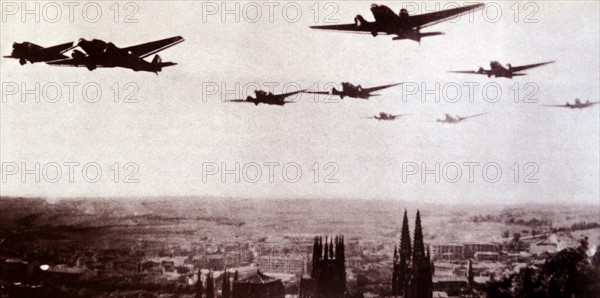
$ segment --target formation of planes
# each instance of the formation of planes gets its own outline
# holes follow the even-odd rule
[[[70,42],[49,47],[43,47],[29,42],[13,43],[12,54],[4,57],[18,59],[20,64],[43,62],[53,66],[86,67],[89,71],[99,68],[110,68],[119,67],[133,70],[150,72],[158,74],[164,68],[178,64],[173,62],[163,62],[157,53],[183,42],[184,38],[179,36],[121,48],[112,43],[96,39],[90,40],[81,39],[75,43]],[[417,15],[410,15],[407,9],[403,9],[397,14],[387,6],[374,4],[370,8],[375,21],[368,21],[360,15],[355,16],[354,23],[318,26],[311,26],[312,29],[371,34],[375,37],[381,34],[394,35],[393,40],[402,40],[406,39],[420,42],[423,37],[442,35],[442,32],[421,32],[422,29],[483,8],[483,3],[470,5]],[[236,103],[249,103],[281,106],[294,102],[285,100],[291,96],[302,92],[307,93],[339,96],[342,100],[346,97],[362,99],[378,96],[375,92],[403,84],[397,83],[368,88],[343,82],[340,90],[333,88],[328,91],[312,91],[302,90],[281,94],[275,94],[259,90],[255,90],[255,97],[249,96],[245,99],[227,100]],[[448,71],[452,73],[488,75],[488,77],[509,78],[526,75],[523,71],[556,62],[551,61],[519,66],[503,65],[496,61],[491,61],[489,71],[481,67],[476,71]],[[577,98],[574,104],[556,105],[545,105],[551,107],[559,107],[575,109],[584,109],[595,105],[600,102],[582,102]],[[468,119],[488,114],[483,113],[466,117],[453,116],[446,114],[444,119],[437,119],[436,122],[456,124]],[[368,118],[383,121],[395,120],[405,114],[394,115],[383,112]],[[155,55],[151,61],[144,60],[151,55]],[[65,55],[71,50],[70,56]]]
[[[448,114],[445,115],[445,119],[437,119],[436,122],[446,123],[453,124],[457,124],[465,120],[476,117],[481,116],[486,114],[488,113],[480,113],[482,114],[478,114],[464,117],[458,116],[456,116],[454,117]]]
[[[3,57],[19,59],[20,64],[23,65],[28,61],[31,63],[40,62],[44,62],[50,65],[75,67],[84,66],[91,71],[97,68],[102,67],[110,68],[119,67],[131,69],[135,71],[144,71],[158,73],[165,67],[176,65],[174,62],[162,62],[160,55],[155,55],[151,62],[149,62],[143,59],[184,41],[184,37],[178,36],[123,48],[119,48],[112,43],[96,39],[89,41],[81,38],[77,43],[68,43],[46,48],[28,42],[20,43],[14,43],[11,55]],[[70,58],[63,54],[69,50],[73,50]]]
[[[253,103],[256,105],[260,104],[260,103],[268,105],[277,105],[282,106],[289,103],[293,103],[293,101],[286,101],[286,97],[292,96],[305,91],[306,90],[302,90],[281,94],[276,95],[272,93],[261,90],[255,90],[255,97],[248,96],[245,100],[243,99],[227,100],[227,102],[246,103]]]
[[[399,14],[395,14],[389,7],[382,5],[372,4],[370,9],[375,19],[374,23],[367,21],[361,15],[357,15],[354,19],[354,23],[333,25],[315,26],[310,27],[315,29],[341,31],[355,33],[369,33],[375,37],[380,34],[395,35],[392,40],[399,40],[408,39],[420,42],[423,37],[435,36],[445,34],[441,32],[421,32],[422,29],[459,16],[484,7],[482,3],[418,15],[410,16],[407,9],[401,9]]]
[[[591,102],[588,100],[584,103],[579,100],[581,99],[575,99],[575,101],[573,105],[568,102],[567,101],[565,105],[545,105],[543,106],[550,107],[557,107],[575,109],[581,109],[588,108],[600,103],[600,102],[596,101],[597,102]]]
[[[490,64],[490,70],[485,70],[482,66],[476,71],[448,71],[451,73],[476,74],[486,75],[489,77],[493,76],[498,78],[503,77],[511,79],[516,76],[523,76],[527,74],[523,73],[518,73],[520,72],[529,69],[553,63],[556,61],[551,61],[533,64],[513,67],[511,64],[507,64],[506,67],[502,66],[499,62],[493,60]]]
[[[371,117],[363,117],[366,119],[374,119],[380,121],[390,121],[395,120],[403,116],[407,115],[409,114],[398,114],[394,115],[383,112],[380,112],[379,115],[375,115]]]
[[[355,98],[362,99],[368,99],[374,96],[380,96],[377,94],[371,94],[374,92],[396,86],[403,83],[399,83],[386,85],[375,87],[368,88],[364,88],[360,85],[356,86],[350,83],[346,82],[341,82],[342,89],[343,90],[339,91],[335,88],[328,92],[326,91],[309,91],[305,93],[315,94],[334,95],[340,96],[341,100],[345,97]]]

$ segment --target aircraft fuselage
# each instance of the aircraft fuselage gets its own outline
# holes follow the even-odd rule
[[[360,86],[355,86],[349,83],[342,83],[342,90],[340,91],[334,88],[332,89],[331,94],[340,96],[343,100],[344,97],[356,98],[367,99],[370,97],[370,93],[363,91],[363,88],[359,85]]]
[[[101,65],[103,67],[119,67],[131,69],[135,71],[143,71],[156,72],[161,71],[161,67],[155,64],[138,57],[138,56],[120,48],[119,48],[112,43],[107,43],[101,40],[95,39],[91,41],[83,40],[83,39],[79,41],[78,45],[87,55],[77,51],[74,52],[73,57],[76,61],[79,60],[81,65],[86,65],[91,70],[95,69],[97,65]]]
[[[423,37],[439,35],[444,34],[440,32],[435,32],[421,33],[418,27],[412,22],[408,12],[406,9],[401,9],[400,13],[397,16],[389,7],[382,5],[374,5],[371,6],[371,11],[375,19],[375,22],[370,24],[372,26],[371,33],[373,36],[377,36],[379,32],[384,32],[391,35],[398,35],[392,39],[395,40],[399,40],[408,39],[420,42]],[[364,23],[365,23],[364,19],[360,15],[355,18]]]
[[[13,47],[10,58],[15,58],[20,60],[20,64],[23,65],[28,61],[31,63],[41,62],[62,59],[67,57],[58,52],[47,52],[45,53],[40,50],[45,49],[38,45],[29,42],[17,43],[13,43]]]

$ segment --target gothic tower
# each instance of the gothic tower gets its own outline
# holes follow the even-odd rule
[[[196,286],[196,293],[195,298],[203,298],[203,287],[201,277],[201,272],[202,271],[198,270],[198,276]]]
[[[343,298],[346,291],[345,243],[343,235],[342,236],[326,237],[323,241],[323,237],[315,237],[314,242],[313,249],[312,270],[310,279],[305,279],[301,278],[300,283],[299,296],[303,298]]]
[[[395,246],[393,259],[392,294],[395,297],[401,296],[404,298],[432,298],[432,285],[433,266],[431,262],[429,248],[426,252],[424,243],[419,210],[415,221],[414,242],[411,248],[410,233],[408,223],[407,211],[405,209],[401,236],[401,240],[399,249]]]

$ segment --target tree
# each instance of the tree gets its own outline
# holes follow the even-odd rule
[[[201,272],[202,271],[198,270],[198,279],[196,285],[196,293],[195,298],[202,298],[203,294],[203,287],[201,277]]]
[[[557,298],[561,297],[578,298],[585,298],[600,297],[600,270],[593,266],[594,260],[590,261],[587,255],[588,246],[587,237],[581,240],[579,247],[575,248],[567,248],[547,258],[543,266],[538,270],[528,267],[523,269],[518,273],[508,276],[498,281],[494,280],[490,281],[487,286],[487,293],[489,298],[506,298],[510,297],[529,298]]]

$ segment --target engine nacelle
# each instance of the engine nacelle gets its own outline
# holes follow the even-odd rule
[[[82,52],[78,50],[74,50],[72,54],[72,58],[78,60],[84,59],[86,55]]]
[[[409,16],[408,10],[404,8],[402,9],[401,9],[399,13],[399,17],[404,18],[408,18]]]
[[[357,15],[354,19],[356,27],[359,28],[361,28],[364,24],[368,23],[361,15]]]
[[[96,69],[97,67],[97,65],[91,62],[90,62],[86,64],[86,68],[91,71]]]

